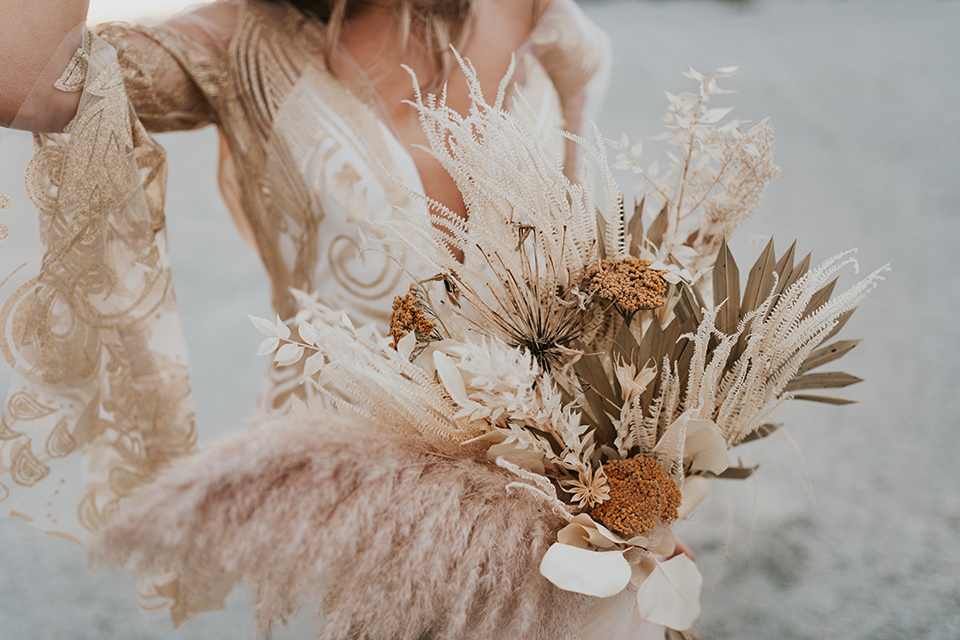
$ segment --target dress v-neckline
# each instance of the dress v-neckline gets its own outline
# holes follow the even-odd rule
[[[396,142],[406,150],[404,138],[399,132],[385,102],[367,73],[344,46],[340,44],[337,49],[338,62],[348,69],[352,79],[337,76],[344,88],[364,103],[371,107],[380,123],[392,136]],[[526,38],[513,54],[514,64],[512,83],[524,75],[518,65],[533,48],[541,31],[546,29],[551,15],[556,11],[563,0],[548,0]],[[335,75],[333,71],[320,60],[313,57],[313,62],[325,72]]]

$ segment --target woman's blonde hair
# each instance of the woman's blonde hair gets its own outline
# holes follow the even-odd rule
[[[474,16],[474,0],[264,0],[272,3],[285,2],[294,6],[307,16],[324,22],[327,26],[324,53],[328,60],[339,42],[344,23],[366,6],[383,5],[385,1],[393,5],[397,13],[401,31],[401,54],[407,50],[412,38],[419,38],[432,57],[435,69],[428,82],[423,82],[425,89],[434,90],[446,80],[455,62],[451,49],[451,45],[459,50],[463,48],[470,33]]]

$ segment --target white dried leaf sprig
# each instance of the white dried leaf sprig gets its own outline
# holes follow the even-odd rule
[[[404,433],[417,433],[455,442],[463,442],[481,435],[485,430],[482,425],[468,419],[455,417],[459,407],[430,373],[410,361],[410,355],[417,343],[411,333],[394,349],[390,347],[390,340],[371,325],[355,327],[346,313],[331,310],[302,292],[294,292],[302,308],[298,325],[299,339],[293,338],[290,331],[279,318],[275,323],[251,316],[252,323],[268,337],[262,342],[260,351],[265,354],[274,353],[274,358],[280,366],[302,366],[308,388],[339,412],[371,417]]]
[[[717,80],[735,75],[738,67],[724,67],[706,76],[692,69],[682,75],[699,82],[699,91],[675,95],[665,91],[670,106],[662,119],[667,130],[653,138],[671,145],[665,168],[656,159],[643,169],[638,160],[643,151],[642,143],[632,145],[626,135],[607,142],[619,152],[612,166],[616,169],[629,170],[638,177],[629,189],[643,194],[646,208],[654,214],[666,209],[666,225],[659,246],[646,247],[655,257],[664,261],[671,255],[689,269],[695,272],[711,263],[724,237],[728,237],[759,209],[759,201],[765,186],[780,173],[772,158],[773,131],[768,118],[744,131],[741,121],[734,119],[723,122],[733,108],[710,107],[711,99],[715,96],[733,92],[719,88]]]

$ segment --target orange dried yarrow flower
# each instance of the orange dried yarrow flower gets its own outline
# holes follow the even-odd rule
[[[632,313],[638,310],[654,309],[665,305],[666,281],[661,277],[664,272],[649,268],[650,262],[631,256],[621,259],[609,259],[593,265],[588,270],[586,276],[589,290],[601,299],[613,302],[622,313]]]
[[[402,296],[395,296],[393,303],[389,333],[393,340],[391,347],[395,348],[400,339],[412,330],[419,340],[424,340],[434,331],[435,325],[427,318],[420,301],[415,294],[415,285],[411,284],[408,293]]]
[[[659,524],[668,524],[677,519],[682,496],[674,481],[666,477],[655,459],[646,456],[622,460],[612,460],[603,464],[609,488],[609,499],[593,507],[590,513],[591,517],[617,533],[628,538],[647,534]]]

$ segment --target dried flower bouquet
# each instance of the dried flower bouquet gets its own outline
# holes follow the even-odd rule
[[[846,373],[813,371],[846,354],[858,341],[831,341],[864,296],[876,285],[883,268],[836,294],[834,274],[854,260],[844,253],[811,268],[809,255],[797,261],[794,246],[778,257],[771,239],[741,285],[740,271],[725,239],[756,211],[762,189],[778,172],[771,155],[772,131],[766,119],[749,129],[710,104],[731,67],[706,76],[690,71],[699,91],[671,96],[662,137],[671,148],[666,169],[639,166],[640,144],[571,137],[588,158],[578,182],[570,181],[548,151],[540,124],[522,105],[515,116],[502,109],[506,83],[492,105],[485,102],[467,62],[474,105],[466,118],[446,107],[442,97],[416,95],[416,106],[432,153],[456,181],[470,216],[465,222],[434,201],[430,221],[411,216],[379,226],[381,240],[415,253],[433,278],[416,281],[394,304],[389,336],[371,326],[355,327],[346,313],[326,308],[305,292],[295,292],[303,310],[293,320],[253,320],[266,337],[259,349],[281,365],[302,365],[308,401],[296,414],[312,416],[314,432],[329,431],[329,458],[340,461],[347,425],[356,425],[357,442],[405,443],[422,451],[403,464],[423,475],[425,504],[437,496],[428,469],[470,463],[471,475],[502,492],[474,491],[460,474],[462,515],[441,499],[437,503],[452,520],[422,528],[411,483],[375,516],[396,522],[369,530],[394,534],[346,546],[341,553],[379,579],[424,589],[427,599],[448,588],[472,601],[438,605],[426,613],[412,604],[377,614],[347,603],[346,568],[324,576],[325,637],[430,637],[517,637],[636,638],[642,620],[683,638],[699,616],[700,573],[687,555],[674,555],[673,523],[688,516],[708,493],[711,478],[746,478],[754,469],[731,465],[729,449],[778,430],[771,413],[792,398],[839,404],[848,401],[809,391],[844,387],[860,380]],[[148,511],[156,518],[178,485],[145,498],[140,514],[123,516],[105,535],[105,557],[124,561],[150,543],[132,542]],[[230,560],[232,581],[251,574],[261,583],[261,612],[272,621],[295,587],[275,585],[309,570],[295,563],[274,575],[242,558]],[[346,490],[335,476],[327,481],[343,498],[317,527],[319,537],[357,524],[350,496],[378,476],[364,467],[366,481]],[[422,557],[427,546],[452,578],[446,584],[403,563],[370,568],[369,557]],[[179,557],[179,571],[189,564],[179,548],[192,546],[188,527],[155,547],[152,564]],[[638,203],[628,209],[610,169],[627,169],[637,176]],[[489,523],[476,500],[496,509],[521,501],[531,513]],[[232,503],[214,490],[215,483],[197,492],[193,506]],[[272,446],[268,428],[253,432],[263,448]],[[538,571],[549,583],[516,587]],[[470,541],[460,560],[452,549],[464,534]],[[210,457],[233,455],[223,445]],[[346,513],[339,529],[332,513]],[[549,618],[551,631],[535,631]],[[486,591],[476,585],[497,577]],[[619,153],[608,163],[608,145]]]

